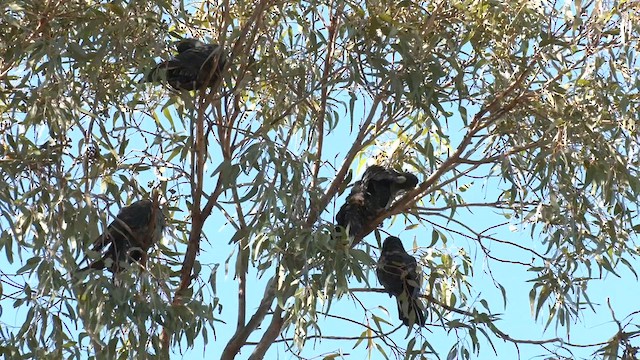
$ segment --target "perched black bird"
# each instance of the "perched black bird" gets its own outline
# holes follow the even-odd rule
[[[179,41],[176,47],[178,54],[174,57],[155,66],[151,71],[141,82],[159,82],[165,79],[175,90],[185,90],[189,91],[199,89],[206,85],[210,87],[214,86],[220,76],[226,62],[226,58],[222,46],[215,44],[205,44],[198,40],[189,38]]]
[[[78,272],[90,269],[102,269],[106,268],[110,271],[116,273],[122,270],[125,263],[129,264],[135,261],[146,260],[147,252],[149,248],[160,240],[165,226],[165,218],[161,210],[150,200],[141,200],[121,209],[115,220],[107,227],[106,231],[95,240],[92,246],[92,251],[104,253],[102,258],[93,262],[87,267],[77,270]],[[109,246],[107,250],[103,251],[106,246]]]
[[[418,184],[418,180],[416,176],[408,172],[398,172],[392,169],[387,169],[378,165],[374,165],[367,168],[363,176],[362,182],[364,183],[374,205],[382,210],[391,205],[391,203],[396,197],[400,191],[412,189]]]
[[[404,248],[400,239],[392,235],[385,239],[377,265],[376,273],[379,281],[388,293],[390,297],[395,296],[397,301],[399,317],[403,324],[410,327],[415,323],[421,327],[425,325],[426,320],[423,303],[419,300],[418,296],[420,291],[420,279],[417,272],[417,263],[415,258],[407,253]]]
[[[345,228],[349,227],[349,233],[353,236],[359,235],[370,222],[382,211],[391,204],[400,192],[414,188],[418,183],[417,177],[409,172],[398,172],[392,169],[387,169],[378,165],[374,165],[367,168],[361,180],[357,181],[354,185],[350,194],[336,216],[336,224]]]
[[[371,201],[364,185],[362,181],[357,181],[353,186],[351,193],[347,198],[345,204],[343,204],[336,215],[336,219],[337,225],[347,229],[348,233],[354,235],[361,234],[368,222],[372,221],[375,217],[377,213],[377,209]]]

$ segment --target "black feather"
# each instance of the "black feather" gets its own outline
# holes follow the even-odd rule
[[[410,326],[416,324],[420,326],[424,326],[426,322],[426,318],[423,304],[418,297],[420,292],[420,278],[417,272],[417,262],[415,258],[407,253],[404,248],[400,239],[396,237],[390,236],[384,241],[376,271],[378,279],[390,296],[395,296],[397,301],[399,318],[405,325]]]
[[[352,236],[358,236],[375,218],[378,214],[390,205],[400,192],[412,189],[418,184],[418,180],[416,176],[407,172],[400,172],[377,165],[374,165],[367,168],[364,173],[361,180],[355,183],[350,194],[336,215],[336,224],[344,228],[349,228],[349,234]]]
[[[202,88],[203,86],[212,87],[216,84],[221,74],[226,62],[226,57],[221,46],[216,44],[205,44],[195,39],[186,39],[179,41],[176,47],[178,52],[176,56],[155,66],[147,75],[142,82],[156,82],[167,81],[175,90],[194,90]]]
[[[112,272],[118,272],[122,270],[123,266],[139,260],[146,256],[148,249],[160,240],[165,224],[165,219],[163,213],[158,207],[154,207],[152,200],[141,200],[121,209],[116,219],[107,227],[106,231],[95,240],[91,247],[92,251],[103,253],[103,256],[86,267],[75,271],[79,272],[91,269],[107,269]]]
[[[374,218],[377,212],[376,208],[372,204],[367,198],[369,198],[362,184],[362,181],[358,181],[354,185],[351,192],[346,201],[339,210],[336,216],[336,221],[338,225],[345,229],[347,229],[349,234],[357,235],[361,233],[368,222]]]

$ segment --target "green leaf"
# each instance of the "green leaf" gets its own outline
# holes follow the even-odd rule
[[[18,274],[22,274],[26,272],[28,272],[36,268],[40,262],[41,258],[37,256],[34,256],[26,261],[25,265],[24,265],[19,269],[18,269],[16,273]]]

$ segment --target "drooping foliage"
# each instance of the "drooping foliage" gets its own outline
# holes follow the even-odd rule
[[[559,3],[528,1],[219,1],[4,1],[0,18],[0,316],[0,351],[9,358],[160,358],[202,347],[227,360],[241,352],[257,359],[275,347],[304,357],[339,356],[342,347],[387,356],[465,358],[491,351],[500,342],[528,344],[544,354],[570,357],[579,348],[609,359],[634,358],[637,317],[610,310],[616,328],[589,347],[570,336],[573,324],[607,308],[590,300],[589,285],[608,275],[635,279],[638,222],[639,86],[637,55],[640,21],[637,6],[627,1],[579,1]],[[93,272],[80,280],[71,276],[88,247],[123,207],[155,192],[160,192],[169,227],[143,267],[134,266],[114,276]],[[421,298],[429,315],[425,332],[396,333],[395,307],[375,280],[375,263],[386,234],[413,240],[423,275]],[[362,242],[336,234],[334,217],[353,183],[371,162],[417,174],[419,184],[372,219],[362,231]],[[222,46],[227,57],[218,86],[180,93],[140,81],[156,63],[175,54],[173,43],[187,37]],[[499,315],[530,310],[509,307],[506,300],[524,292],[529,297],[532,319],[564,331],[551,340],[530,331],[525,341],[509,335]],[[503,278],[519,271],[526,273],[522,287],[508,288]],[[491,275],[490,286],[478,278],[481,272]],[[306,340],[325,336],[320,344]]]

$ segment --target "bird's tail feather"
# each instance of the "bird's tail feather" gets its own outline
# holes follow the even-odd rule
[[[146,83],[144,82],[153,83],[158,83],[166,80],[167,74],[166,74],[168,70],[179,68],[179,64],[177,64],[173,61],[169,60],[170,61],[165,61],[160,63],[155,66],[142,77],[139,81],[139,83]]]
[[[426,323],[426,316],[423,303],[418,299],[413,298],[405,299],[401,299],[399,296],[397,299],[399,319],[403,322],[403,324],[410,327],[415,324],[421,327],[424,327]]]

